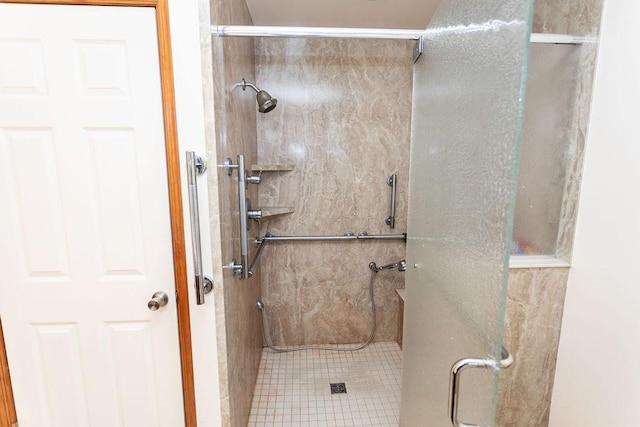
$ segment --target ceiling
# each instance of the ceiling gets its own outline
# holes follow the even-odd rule
[[[339,27],[357,28],[425,29],[440,0],[246,0],[254,25]]]

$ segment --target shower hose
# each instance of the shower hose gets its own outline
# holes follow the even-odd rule
[[[272,345],[269,339],[268,326],[264,305],[260,303],[258,305],[259,311],[260,309],[263,325],[263,339],[266,346],[273,351],[281,353],[315,349],[321,350],[340,351],[357,351],[367,346],[372,340],[376,330],[376,311],[374,299],[374,280],[377,273],[373,272],[369,282],[369,291],[371,310],[371,331],[367,339],[363,343],[350,347],[344,347],[317,345],[310,345],[282,348],[276,347]]]

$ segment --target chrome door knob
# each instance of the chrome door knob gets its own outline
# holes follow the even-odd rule
[[[158,291],[153,294],[152,299],[148,302],[148,306],[149,310],[154,311],[156,311],[167,304],[169,299],[167,294],[166,293],[162,291]]]

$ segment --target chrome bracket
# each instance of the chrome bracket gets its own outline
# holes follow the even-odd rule
[[[227,169],[227,174],[228,176],[232,176],[233,171],[238,169],[238,165],[236,163],[235,166],[232,162],[231,158],[227,158],[223,164],[222,167]]]
[[[205,173],[207,169],[207,163],[206,159],[200,156],[196,155],[195,158],[195,169],[197,176],[201,175]]]
[[[213,290],[214,286],[213,280],[209,277],[208,276],[204,276],[204,285],[203,283],[204,289],[204,293],[207,294],[208,294]]]
[[[424,36],[422,35],[415,41],[413,53],[413,62],[416,63],[421,56],[424,51]]]
[[[261,182],[261,175],[249,175],[248,172],[245,172],[246,176],[246,184],[260,184]]]
[[[235,276],[237,274],[242,275],[243,267],[241,264],[236,264],[236,263],[235,259],[231,259],[233,260],[227,265],[223,265],[223,269],[225,269],[232,270],[232,274]]]
[[[246,169],[245,171],[245,187],[248,188],[248,184],[260,184],[262,179],[260,174],[258,175],[250,175]],[[239,164],[233,164],[231,159],[227,158],[223,164],[222,167],[227,169],[227,175],[231,177],[234,170],[239,170]],[[206,169],[206,162],[205,164],[205,171]]]

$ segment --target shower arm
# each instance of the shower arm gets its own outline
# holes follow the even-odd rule
[[[260,91],[260,89],[258,88],[253,84],[249,82],[248,82],[244,79],[242,79],[242,81],[238,83],[236,83],[235,87],[241,86],[240,87],[244,90],[242,91],[246,90],[246,88],[247,86],[251,88],[257,93],[261,92]]]

